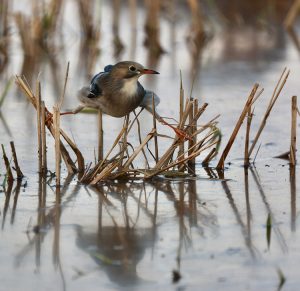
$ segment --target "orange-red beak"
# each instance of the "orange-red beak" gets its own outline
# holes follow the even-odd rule
[[[140,72],[143,74],[159,74],[159,72],[149,69],[144,69]]]

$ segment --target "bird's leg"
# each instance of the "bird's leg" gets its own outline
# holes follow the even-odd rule
[[[48,125],[52,124],[53,118],[53,114],[45,107],[46,116],[45,119],[45,124]]]
[[[178,128],[173,126],[167,122],[161,117],[157,119],[161,124],[166,125],[172,129],[173,129],[177,136],[180,140],[192,140],[191,136],[189,135],[184,131]]]
[[[71,111],[63,112],[60,113],[60,115],[65,115],[76,114],[85,108],[85,106],[81,104],[78,106],[78,107]]]
[[[175,127],[163,119],[156,111],[154,113],[152,107],[148,106],[145,106],[145,109],[150,112],[150,113],[155,115],[155,117],[161,124],[166,125],[172,129],[175,133],[179,139],[184,140],[192,140],[192,139],[186,132],[182,130],[177,127]]]
[[[79,105],[78,107],[71,111],[63,112],[60,113],[60,115],[66,115],[75,114],[79,112],[84,108],[86,107],[83,105]],[[46,118],[45,123],[47,124],[52,123],[53,114],[46,108]]]

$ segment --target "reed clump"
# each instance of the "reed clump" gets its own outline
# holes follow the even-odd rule
[[[159,175],[165,175],[174,177],[195,174],[195,159],[202,153],[220,143],[215,134],[217,130],[217,117],[199,126],[198,121],[207,108],[208,104],[198,105],[198,100],[190,98],[184,99],[183,92],[180,96],[180,118],[178,123],[174,124],[169,123],[160,117],[157,113],[153,114],[153,126],[149,133],[143,138],[138,130],[140,143],[137,147],[133,147],[128,140],[128,135],[133,129],[135,124],[139,128],[139,116],[142,110],[131,120],[128,115],[125,119],[124,126],[116,137],[111,147],[107,153],[99,154],[99,160],[94,166],[90,165],[85,167],[84,162],[84,158],[80,151],[72,140],[63,130],[59,125],[59,118],[60,106],[55,107],[54,119],[47,108],[43,104],[40,91],[40,84],[35,94],[23,78],[16,76],[16,82],[37,111],[38,131],[39,148],[40,172],[44,171],[46,157],[44,157],[45,147],[42,142],[45,140],[45,128],[50,131],[55,140],[55,150],[57,162],[56,167],[57,175],[59,175],[59,160],[61,155],[70,174],[77,172],[81,173],[80,177],[80,182],[93,185],[107,180],[124,179],[132,180],[139,179],[149,179]],[[162,135],[158,133],[156,120],[172,128],[177,133],[172,140],[171,145],[163,152],[159,152],[159,144],[170,138],[169,136]],[[142,156],[146,161],[146,168],[139,168],[137,160]],[[73,153],[69,153],[62,140],[70,146]],[[71,158],[72,154],[76,156],[77,163]],[[156,112],[154,102],[152,102],[153,112]],[[148,158],[145,152],[149,152],[152,158]],[[150,141],[154,148],[150,149]],[[57,183],[60,183],[58,176]]]

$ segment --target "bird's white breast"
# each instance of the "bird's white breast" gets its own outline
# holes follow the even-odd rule
[[[121,92],[127,96],[132,96],[136,94],[137,90],[137,78],[131,78],[129,79],[124,81],[124,84],[121,90]]]

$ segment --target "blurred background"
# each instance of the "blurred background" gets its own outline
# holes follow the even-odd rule
[[[188,81],[199,85],[201,72],[218,66],[222,72],[222,62],[247,62],[251,67],[261,71],[270,69],[270,62],[283,59],[287,53],[286,34],[284,23],[295,1],[272,0],[262,1],[167,0],[163,1],[155,0],[115,0],[109,1],[57,0],[41,1],[29,0],[17,1],[1,0],[0,7],[1,18],[0,29],[0,61],[1,85],[13,74],[25,75],[31,85],[39,75],[53,91],[55,97],[61,90],[66,65],[69,60],[71,64],[70,84],[72,88],[79,84],[88,82],[94,74],[102,70],[105,65],[122,60],[135,60],[161,71],[165,87],[169,87],[172,79],[178,87],[179,69]],[[162,94],[168,93],[166,88]],[[228,79],[225,74],[223,79]]]

